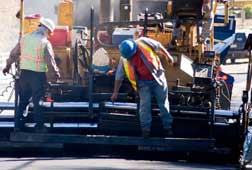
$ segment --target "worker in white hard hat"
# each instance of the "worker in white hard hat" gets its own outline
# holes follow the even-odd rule
[[[206,42],[206,40],[210,38],[212,31],[214,23],[214,14],[212,9],[211,8],[211,1],[209,0],[201,0],[203,1],[202,8],[202,13],[203,17],[202,24],[202,28],[200,38],[201,36],[201,42],[202,40],[205,44]]]
[[[23,129],[25,124],[23,117],[23,113],[26,107],[29,103],[29,99],[31,98],[34,105],[34,118],[36,125],[36,132],[45,132],[46,128],[44,125],[42,110],[39,104],[40,100],[44,97],[45,92],[46,76],[46,71],[52,72],[56,79],[60,78],[60,73],[55,61],[53,49],[51,44],[47,39],[53,32],[55,28],[55,24],[51,19],[45,18],[41,18],[39,27],[34,31],[23,36],[20,41],[12,50],[6,62],[6,66],[3,70],[3,74],[9,73],[11,66],[14,62],[19,61],[20,72],[19,87],[19,96],[20,100],[19,103],[18,110],[15,116],[15,130],[19,131]]]
[[[49,30],[49,34],[52,34],[55,28],[55,24],[54,23],[51,19],[41,17],[43,18],[40,19],[40,23],[42,27],[43,26]]]

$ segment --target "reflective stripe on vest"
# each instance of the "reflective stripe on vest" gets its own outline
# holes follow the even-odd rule
[[[135,91],[137,90],[136,81],[135,71],[131,63],[126,59],[122,58],[123,62],[123,66],[124,66],[125,73],[132,86],[132,87]]]
[[[157,54],[149,45],[144,42],[140,40],[137,40],[136,42],[138,46],[138,47],[141,51],[149,63],[153,66],[154,66],[155,69],[158,70],[160,69],[160,60]]]
[[[152,47],[140,39],[136,41],[137,45],[137,46],[140,50],[140,56],[142,60],[158,84],[162,86],[162,85],[166,84],[166,80],[163,67],[162,66],[159,57],[154,49],[150,48]]]
[[[39,72],[47,72],[47,66],[44,59],[44,50],[46,45],[46,41],[41,40],[40,37],[36,37],[35,35],[30,34],[22,38],[20,45],[21,47],[20,66],[21,69],[29,70]]]

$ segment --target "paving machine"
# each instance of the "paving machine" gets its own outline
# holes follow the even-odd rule
[[[181,0],[167,0],[167,10],[162,13],[152,13],[147,10],[138,15],[136,22],[131,20],[131,12],[132,1],[120,1],[120,13],[122,20],[115,22],[105,21],[95,26],[94,21],[94,7],[90,11],[90,25],[86,27],[73,25],[73,2],[65,0],[60,3],[58,7],[59,26],[51,39],[54,48],[56,60],[62,76],[60,80],[56,82],[48,76],[49,81],[45,98],[41,103],[43,108],[49,133],[43,134],[34,133],[33,112],[32,102],[27,108],[25,132],[11,132],[10,137],[10,142],[17,142],[72,143],[135,146],[140,150],[164,151],[209,152],[226,153],[231,156],[237,164],[240,160],[241,166],[245,164],[244,148],[243,144],[248,134],[248,115],[250,108],[248,101],[251,77],[251,66],[248,70],[247,87],[242,97],[242,103],[239,110],[230,110],[233,81],[233,77],[221,71],[220,64],[223,62],[232,40],[232,36],[235,31],[235,18],[228,15],[228,2],[211,0],[210,5],[213,17],[218,4],[225,4],[225,15],[215,15],[215,23],[209,30],[209,35],[205,40],[201,35],[201,29],[208,20],[202,13],[202,0],[189,1]],[[113,90],[114,74],[120,55],[118,49],[120,42],[129,38],[137,38],[141,36],[146,36],[160,41],[169,51],[175,59],[174,67],[163,62],[166,72],[169,89],[169,97],[171,114],[174,118],[173,129],[174,133],[173,137],[163,137],[161,122],[159,118],[159,109],[154,98],[152,102],[152,114],[153,118],[150,138],[141,137],[138,113],[138,97],[129,84],[128,80],[124,81],[117,102],[113,103],[109,100]],[[30,26],[28,22],[36,22],[37,16],[30,18],[21,17]],[[13,109],[14,105],[2,103],[1,109]],[[11,117],[3,117],[0,121],[11,121]],[[179,31],[179,35],[174,36],[175,31]],[[73,41],[74,33],[78,34]],[[15,103],[18,107],[18,99]]]

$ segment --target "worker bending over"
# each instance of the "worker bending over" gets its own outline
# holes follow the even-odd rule
[[[172,123],[173,119],[170,113],[169,109],[168,92],[168,88],[164,70],[159,57],[163,56],[168,63],[173,63],[173,58],[163,46],[158,42],[149,38],[143,37],[133,41],[133,39],[125,40],[120,44],[120,52],[122,57],[119,63],[116,73],[114,90],[110,100],[115,101],[117,98],[119,89],[124,78],[125,73],[132,85],[133,89],[137,91],[139,95],[140,99],[140,108],[139,112],[140,118],[140,123],[143,137],[147,137],[150,136],[151,123],[152,119],[151,112],[151,100],[152,92],[155,96],[160,109],[162,121],[164,129],[164,135],[168,136],[172,135]]]
[[[40,24],[37,30],[24,36],[11,52],[9,57],[6,62],[6,66],[3,70],[3,74],[9,73],[12,63],[13,63],[19,60],[20,62],[20,71],[21,69],[19,84],[19,95],[20,97],[18,110],[15,116],[15,131],[21,130],[24,126],[23,113],[26,107],[29,103],[29,100],[32,96],[32,100],[34,105],[34,111],[35,113],[34,120],[36,124],[36,132],[45,132],[46,130],[44,125],[44,121],[41,106],[40,108],[39,102],[44,95],[45,94],[46,74],[48,70],[54,73],[56,79],[60,77],[59,70],[57,66],[54,58],[54,54],[51,43],[47,39],[53,32],[55,28],[55,24],[52,20],[45,18],[40,19]]]

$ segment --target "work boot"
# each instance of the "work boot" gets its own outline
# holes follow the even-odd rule
[[[142,130],[142,137],[146,138],[150,137],[150,131],[148,130]]]
[[[23,130],[22,129],[18,127],[14,127],[14,132],[22,132]]]
[[[25,122],[23,120],[19,120],[16,124],[14,128],[14,132],[21,132],[25,130]]]
[[[163,133],[164,137],[168,137],[173,136],[173,132],[171,128],[167,129],[164,129]]]
[[[40,125],[36,124],[35,127],[35,133],[47,133],[48,131],[46,126],[44,125]]]

